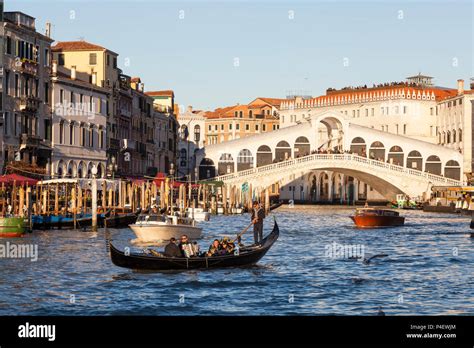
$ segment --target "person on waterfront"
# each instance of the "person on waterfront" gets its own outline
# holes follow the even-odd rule
[[[260,244],[263,239],[263,221],[265,217],[265,213],[263,209],[257,201],[253,201],[253,207],[251,215],[251,220],[254,226],[254,240],[255,244]]]
[[[176,239],[173,237],[172,237],[167,245],[165,246],[164,255],[168,257],[182,257],[182,254],[179,247],[176,244]]]
[[[219,254],[220,243],[218,239],[215,239],[209,248],[208,253],[207,251],[206,256],[211,257],[211,256],[215,256]]]

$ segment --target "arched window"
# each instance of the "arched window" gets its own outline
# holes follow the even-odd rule
[[[464,141],[463,140],[462,137],[462,129],[460,128],[458,132],[459,137],[458,135],[459,141],[460,142]]]
[[[278,161],[282,161],[287,159],[291,157],[291,148],[288,142],[284,141],[280,141],[276,146],[275,153],[275,157]]]
[[[363,157],[367,157],[366,148],[366,144],[364,139],[360,137],[357,137],[352,140],[350,148],[351,153],[358,154],[358,155]]]
[[[383,143],[379,141],[376,141],[371,144],[369,151],[369,155],[370,159],[373,159],[381,161],[385,161],[385,149]]]
[[[451,135],[450,131],[447,131],[446,136],[446,143],[449,143],[447,144],[451,143]]]
[[[273,159],[272,151],[270,147],[266,145],[261,145],[257,150],[257,167],[263,166],[266,165],[271,164]]]
[[[199,178],[202,179],[206,179],[210,178],[215,177],[215,168],[214,163],[211,159],[205,158],[201,161],[201,162],[199,166]]]
[[[305,136],[301,136],[296,139],[294,148],[295,156],[298,157],[305,156],[310,154],[310,144],[308,138],[304,137]]]
[[[186,167],[187,165],[188,158],[187,157],[187,150],[183,148],[181,149],[180,150],[179,156],[180,160],[180,166],[182,167]]]
[[[186,125],[182,125],[180,131],[181,135],[180,133],[182,139],[187,139],[189,134],[188,127]]]
[[[441,161],[439,157],[435,155],[432,155],[427,158],[425,166],[425,172],[431,173],[432,174],[441,175]]]
[[[250,150],[246,149],[244,149],[239,152],[237,159],[237,171],[240,171],[252,168],[253,166],[253,156]]]
[[[234,172],[234,161],[232,155],[228,153],[223,153],[220,157],[218,164],[218,175],[222,175],[229,174]]]
[[[456,135],[456,130],[452,130],[452,142],[455,143],[457,142]]]
[[[388,161],[389,163],[401,166],[405,165],[404,164],[404,154],[402,148],[399,146],[392,146],[389,151],[388,156]]]
[[[415,150],[414,150],[410,152],[407,157],[407,162],[406,167],[410,169],[413,169],[421,171],[422,169],[422,165],[423,159],[421,153]]]
[[[451,160],[446,163],[444,171],[444,176],[451,179],[460,180],[461,169],[459,164],[457,161]]]
[[[94,126],[91,125],[89,129],[89,147],[93,148],[94,146]]]
[[[200,134],[201,130],[199,125],[195,125],[194,128],[194,140],[197,144],[200,140]]]

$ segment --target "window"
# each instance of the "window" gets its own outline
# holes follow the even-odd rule
[[[107,66],[110,66],[110,55],[107,54],[106,57],[106,62]]]
[[[90,53],[89,56],[89,65],[96,65],[97,63],[97,54],[95,53]]]
[[[262,129],[265,133],[266,129],[266,124],[263,124],[262,127]]]
[[[240,111],[239,113],[239,117],[242,118],[243,116],[243,111]]]
[[[80,136],[80,146],[85,146],[86,140],[86,131],[84,125],[81,125],[80,132],[81,133]]]
[[[430,115],[433,116],[434,114],[434,109],[432,106],[430,109]]]
[[[231,124],[233,123],[229,124],[229,130],[232,130],[233,128],[233,124]]]
[[[49,67],[50,65],[50,52],[48,48],[45,48],[44,51],[44,61],[43,65],[46,67]]]
[[[44,122],[44,132],[45,136],[44,137],[45,139],[50,141],[52,140],[51,135],[51,120],[49,119],[45,119]]]
[[[407,106],[403,106],[403,113],[406,114],[408,110]]]
[[[71,122],[69,125],[69,145],[74,145],[74,122]]]
[[[117,68],[117,57],[114,57],[113,60],[113,68]]]
[[[11,37],[7,36],[6,45],[6,54],[7,54],[11,55],[12,53],[12,41]]]
[[[224,131],[224,124],[221,124],[221,131]]]
[[[74,108],[75,104],[75,95],[73,91],[71,91],[70,94],[70,102],[73,106]]]
[[[236,124],[236,130],[240,130],[240,124]]]
[[[212,125],[209,125],[208,127],[208,131],[211,132],[212,130]]]
[[[9,95],[10,95],[10,71],[6,70],[5,73],[5,82],[6,94]]]
[[[60,103],[63,103],[64,101],[64,91],[62,88],[60,91]]]
[[[373,108],[371,108],[371,116],[374,116],[375,114],[375,109]]]
[[[100,128],[99,131],[99,145],[102,150],[104,147],[104,132],[103,128]]]
[[[64,138],[64,123],[62,120],[59,125],[59,143],[62,144],[63,144]]]
[[[214,131],[218,131],[218,125],[215,125],[214,129],[216,130]]]
[[[408,125],[404,124],[403,129],[403,134],[406,135],[407,130],[407,126]]]
[[[91,126],[89,130],[89,147],[94,147],[94,128]]]
[[[246,124],[245,126],[245,130],[248,131],[249,131],[250,127],[249,128],[249,124]]]
[[[8,135],[9,133],[9,114],[10,113],[6,112],[4,114],[4,134]]]
[[[20,90],[20,86],[19,75],[17,74],[15,74],[15,84],[14,95],[15,97],[19,97]]]
[[[251,109],[249,112],[249,118],[252,118],[253,117],[253,113]]]
[[[257,123],[255,126],[255,131],[259,131],[259,126]]]
[[[197,144],[200,140],[200,127],[199,125],[195,125],[194,130],[194,140]]]
[[[65,64],[65,55],[61,53],[58,56],[58,65],[60,66],[64,66]]]

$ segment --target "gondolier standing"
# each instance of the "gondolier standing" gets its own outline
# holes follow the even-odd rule
[[[257,201],[253,201],[253,207],[251,215],[251,220],[254,226],[254,238],[255,244],[260,244],[263,238],[263,221],[265,217],[265,212],[264,210]]]

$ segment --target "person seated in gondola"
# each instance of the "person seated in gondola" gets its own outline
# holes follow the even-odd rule
[[[166,245],[164,251],[164,255],[168,257],[182,257],[182,254],[179,247],[176,244],[176,239],[173,237],[172,237],[169,242],[170,243]]]
[[[190,257],[197,256],[195,253],[195,247],[193,247],[193,245],[188,239],[187,235],[182,235],[180,239],[179,249],[180,249],[183,258],[184,257],[188,258]]]
[[[229,241],[227,237],[224,237],[224,238],[220,244],[220,248],[219,253],[221,255],[227,255],[233,253],[235,246],[232,242]]]
[[[218,239],[215,239],[209,248],[208,253],[207,251],[206,256],[211,257],[211,256],[215,256],[219,255],[220,243]]]

